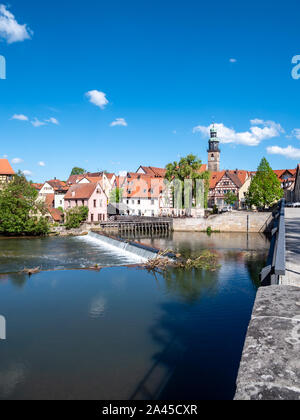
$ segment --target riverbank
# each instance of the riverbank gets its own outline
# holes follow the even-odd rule
[[[173,230],[176,232],[203,232],[210,228],[212,231],[225,232],[257,233],[269,232],[271,228],[272,216],[272,212],[257,212],[235,211],[216,215],[212,215],[207,218],[195,218],[173,219]]]

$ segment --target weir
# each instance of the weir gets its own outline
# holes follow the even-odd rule
[[[109,236],[99,232],[90,231],[88,236],[97,240],[106,245],[123,251],[124,252],[132,254],[137,257],[145,261],[156,258],[161,250],[154,248],[135,242],[122,239],[123,238]],[[170,258],[174,258],[173,254],[166,255]]]

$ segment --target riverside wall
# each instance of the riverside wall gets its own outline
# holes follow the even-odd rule
[[[205,231],[210,227],[213,231],[226,232],[239,232],[248,233],[266,232],[270,230],[270,226],[272,222],[272,212],[253,212],[233,211],[230,212],[211,216],[207,218],[179,218],[173,220],[173,230],[176,232],[198,232]]]

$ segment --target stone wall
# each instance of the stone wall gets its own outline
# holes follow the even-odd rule
[[[258,291],[244,347],[237,380],[237,388],[235,400],[300,400],[300,367],[299,363],[300,341],[300,288],[292,286],[270,286],[268,287],[261,287]]]
[[[266,212],[260,213],[256,212],[236,211],[226,213],[217,215],[213,215],[206,219],[204,218],[196,218],[174,219],[173,226],[174,231],[206,231],[209,226],[213,231],[227,232],[264,232],[269,230],[272,219],[272,212]]]

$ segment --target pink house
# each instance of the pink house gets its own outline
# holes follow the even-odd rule
[[[75,184],[70,187],[64,198],[65,210],[75,207],[82,206],[86,206],[89,210],[88,218],[88,222],[92,222],[107,221],[107,197],[99,183],[87,183],[85,184]]]

